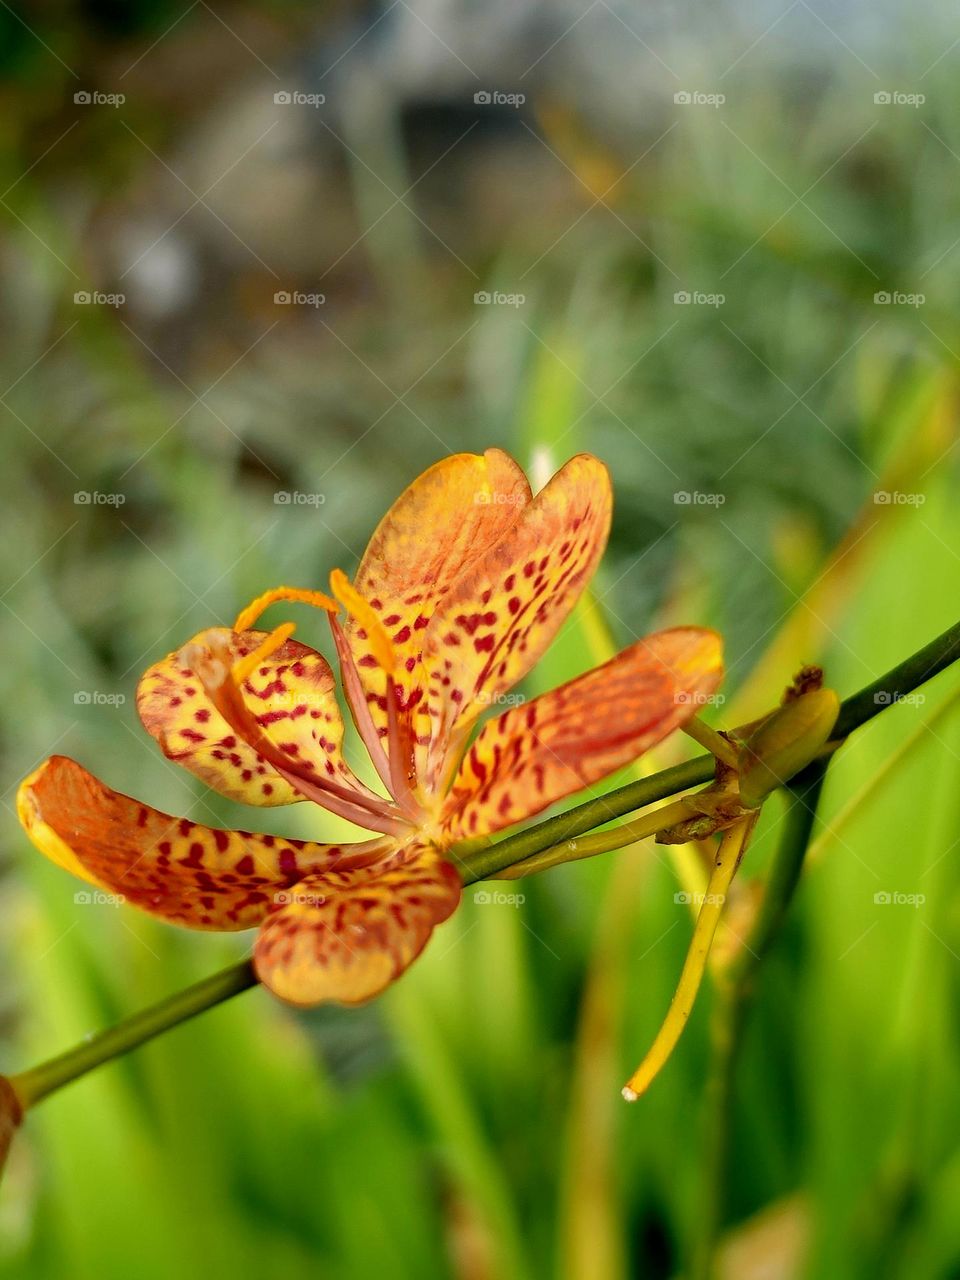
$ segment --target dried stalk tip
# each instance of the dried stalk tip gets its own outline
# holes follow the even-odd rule
[[[5,1077],[0,1077],[0,1176],[1,1176],[12,1139],[23,1118],[23,1108],[10,1082]]]
[[[794,677],[791,685],[785,690],[780,705],[785,705],[807,693],[819,690],[823,687],[824,673],[822,667],[810,664],[801,668]]]

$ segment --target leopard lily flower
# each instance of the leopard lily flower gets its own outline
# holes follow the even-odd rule
[[[559,631],[597,567],[608,536],[612,500],[608,470],[592,455],[575,456],[534,498],[523,472],[505,452],[449,456],[426,471],[400,497],[375,531],[352,584],[335,569],[329,595],[283,587],[267,592],[241,613],[233,628],[207,629],[144,673],[137,695],[139,717],[167,755],[231,800],[267,807],[309,800],[373,833],[359,843],[327,844],[209,827],[168,815],[111,789],[70,758],[51,757],[19,788],[20,819],[36,846],[63,867],[152,914],[186,927],[215,930],[259,929],[253,958],[259,979],[282,1000],[306,1007],[329,999],[355,1005],[378,994],[410,965],[462,896],[456,846],[521,822],[622,767],[688,720],[722,675],[717,634],[698,628],[674,628],[639,640],[607,663],[539,698],[509,706],[474,734],[478,719],[527,674]],[[368,787],[346,763],[333,673],[324,656],[291,638],[292,623],[268,633],[254,627],[262,611],[278,601],[302,601],[326,609],[332,628],[346,701],[383,788]]]

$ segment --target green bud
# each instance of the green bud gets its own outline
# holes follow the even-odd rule
[[[740,798],[746,808],[757,808],[770,792],[788,780],[816,757],[829,738],[839,713],[839,698],[832,689],[819,689],[804,693],[788,701],[764,720],[748,739],[741,751]]]

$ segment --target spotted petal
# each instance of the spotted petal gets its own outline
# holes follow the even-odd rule
[[[482,455],[456,454],[441,460],[418,477],[392,506],[372,536],[353,583],[376,612],[391,639],[397,658],[397,682],[403,706],[423,696],[419,660],[424,632],[442,597],[474,561],[499,541],[514,524],[530,499],[530,488],[521,468],[503,451],[492,448]],[[381,737],[387,736],[386,681],[361,625],[354,620],[346,626],[347,639],[358,667],[374,723]]]
[[[236,930],[255,926],[264,918],[276,894],[317,870],[360,865],[383,855],[391,843],[380,839],[355,845],[325,845],[292,839],[211,828],[161,812],[111,789],[73,760],[55,755],[20,785],[17,814],[35,847],[57,863],[92,884],[170,922],[197,929]]]
[[[213,789],[231,799],[261,806],[283,805],[304,797],[226,723],[193,671],[184,665],[178,651],[151,666],[142,677],[137,690],[137,706],[142,722],[168,757],[183,765]],[[323,656],[307,646],[288,639],[278,650],[265,659],[242,685],[243,702],[255,717],[258,725],[276,740],[296,744],[297,750],[318,758],[327,775],[342,774],[344,767],[341,752],[343,725],[336,697],[334,675]],[[260,631],[233,632],[217,629],[200,633],[189,643],[197,644],[214,633],[223,641],[229,661],[234,662],[256,649],[267,635]]]
[[[460,900],[461,884],[455,868],[430,846],[422,845],[402,851],[386,861],[360,869],[326,871],[305,877],[289,893],[282,894],[260,930],[254,952],[255,967],[262,982],[280,998],[295,1005],[308,1006],[331,1000],[355,1006],[377,995],[410,965],[426,944],[434,927],[452,914]]]
[[[608,662],[556,690],[511,709],[485,725],[462,762],[446,802],[446,832],[452,840],[493,832],[536,814],[555,801],[596,782],[630,762],[688,720],[718,684],[722,674],[722,645],[717,633],[699,628],[678,628],[657,633],[635,643]]]
[[[612,503],[609,475],[604,465],[591,455],[578,455],[568,462],[525,509],[506,535],[460,578],[443,599],[426,632],[423,661],[429,671],[428,708],[433,724],[433,778],[442,782],[445,764],[480,711],[526,675],[551,642],[595,571],[608,537]]]

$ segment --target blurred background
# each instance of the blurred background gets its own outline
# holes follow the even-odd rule
[[[11,808],[17,781],[50,752],[71,753],[117,788],[205,822],[252,825],[265,818],[218,799],[164,760],[136,721],[132,694],[144,667],[276,582],[323,586],[333,565],[352,573],[380,513],[421,468],[452,450],[506,447],[541,481],[571,454],[589,448],[612,466],[617,504],[612,541],[592,598],[567,626],[526,692],[550,688],[660,624],[711,624],[725,634],[730,673],[712,722],[733,725],[768,708],[802,662],[821,662],[841,695],[853,692],[956,620],[960,587],[957,439],[960,345],[960,21],[952,8],[812,0],[634,5],[614,0],[399,0],[361,5],[169,0],[43,0],[0,6],[0,502],[2,892],[0,1070],[19,1070],[246,953],[250,938],[183,934],[127,909],[75,900],[78,884],[31,851]],[[709,1053],[709,989],[667,1071],[632,1109],[618,1095],[664,1014],[690,935],[698,851],[643,846],[522,883],[522,904],[468,900],[402,982],[373,1007],[293,1013],[253,991],[62,1092],[33,1114],[15,1146],[0,1200],[0,1275],[35,1279],[264,1277],[618,1280],[679,1276],[703,1209],[702,1138]],[[722,1274],[740,1279],[960,1278],[960,902],[959,673],[950,672],[855,735],[831,768],[816,842],[791,920],[764,971],[738,1074]],[[739,946],[782,815],[775,798],[737,884],[719,960]],[[276,831],[327,836],[336,825],[301,808],[265,814]],[[326,645],[319,618],[296,610],[300,638]],[[682,742],[669,744],[644,770],[683,758]]]

